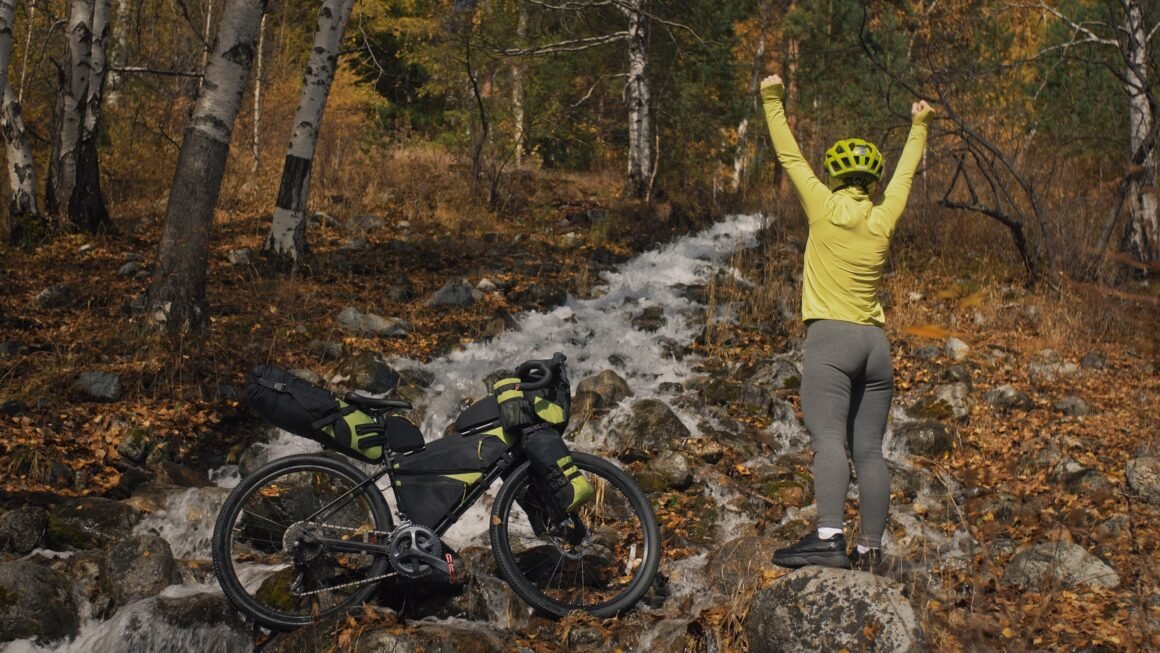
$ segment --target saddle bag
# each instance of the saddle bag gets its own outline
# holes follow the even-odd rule
[[[488,434],[479,433],[473,435],[445,437],[428,443],[425,448],[394,459],[394,484],[401,511],[413,522],[435,529],[443,516],[462,505],[472,487],[482,479],[484,471],[508,451],[508,446],[500,439]]]
[[[246,384],[246,395],[253,411],[268,422],[291,433],[317,441],[325,447],[366,462],[380,462],[383,457],[383,445],[392,442],[386,429],[371,416],[346,403],[331,392],[296,376],[286,369],[272,365],[262,365],[251,371]],[[400,417],[391,417],[393,433],[399,444],[397,451],[423,446],[422,436],[410,422]]]

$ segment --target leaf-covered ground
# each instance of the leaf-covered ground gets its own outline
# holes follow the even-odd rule
[[[121,481],[116,444],[138,429],[167,440],[176,459],[208,468],[240,452],[258,425],[235,393],[248,369],[265,360],[330,374],[335,366],[319,353],[319,341],[341,341],[348,352],[371,350],[423,360],[496,332],[504,315],[529,308],[535,285],[555,286],[584,297],[598,281],[598,272],[655,240],[697,226],[664,209],[642,218],[604,209],[580,196],[547,205],[537,220],[407,224],[393,219],[361,235],[366,247],[347,252],[353,234],[339,226],[311,230],[311,268],[289,279],[267,274],[257,265],[231,265],[229,251],[260,246],[267,224],[260,219],[219,212],[210,265],[212,327],[208,337],[171,343],[150,332],[132,304],[149,282],[117,272],[138,254],[146,271],[156,253],[157,223],[124,224],[114,236],[67,235],[31,252],[6,250],[0,276],[0,465],[4,507],[45,500],[45,496],[103,494]],[[1001,262],[986,266],[971,258],[922,260],[903,246],[885,288],[896,367],[896,402],[914,401],[941,379],[951,362],[943,355],[921,357],[917,351],[956,336],[972,348],[964,361],[974,385],[969,419],[953,424],[956,446],[949,456],[921,462],[961,486],[1014,495],[1020,506],[1009,519],[997,519],[982,501],[955,503],[931,516],[949,531],[966,527],[982,545],[969,566],[937,576],[941,588],[916,598],[936,650],[1159,650],[1160,635],[1147,624],[1160,622],[1158,509],[1130,495],[1123,476],[1128,459],[1156,449],[1160,428],[1155,306],[1062,280],[1028,291]],[[701,354],[744,366],[800,344],[801,326],[780,312],[794,303],[793,271],[800,265],[800,238],[771,234],[759,255],[737,261],[759,283],[756,289],[721,287],[717,301],[741,301],[740,320],[725,336],[699,346]],[[1013,551],[1038,541],[1070,539],[1111,562],[1123,580],[1119,589],[1057,588],[1021,592],[999,582]],[[490,296],[468,308],[427,307],[426,297],[452,279],[486,277],[506,287],[505,300]],[[408,336],[385,339],[356,338],[338,331],[334,318],[346,306],[408,321]],[[1095,492],[1068,492],[1040,460],[1045,449],[1063,453],[1107,479]],[[84,371],[113,371],[122,377],[123,399],[108,404],[79,398],[73,384]],[[745,649],[736,603],[699,618],[731,650]],[[1050,379],[1030,371],[1050,348],[1059,360],[1078,363],[1089,353],[1105,358],[1106,365]],[[1033,408],[1002,411],[979,399],[984,392],[1008,383],[1032,396]],[[661,517],[668,529],[697,530],[697,509],[685,498],[668,496]],[[1094,410],[1087,416],[1067,417],[1053,407],[1067,395],[1080,395]],[[725,458],[720,471],[740,485],[756,488],[761,482]],[[54,285],[67,287],[64,305],[43,306],[37,296]],[[762,580],[769,583],[782,572],[770,568]]]

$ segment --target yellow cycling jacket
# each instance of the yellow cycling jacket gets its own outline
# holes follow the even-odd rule
[[[913,178],[924,149],[931,112],[925,111],[915,117],[902,153],[880,204],[875,205],[861,188],[850,187],[834,192],[818,179],[803,157],[789,128],[782,100],[784,85],[762,87],[764,111],[778,160],[785,169],[798,194],[809,223],[809,234],[805,254],[802,305],[802,320],[831,319],[863,324],[884,325],[884,312],[878,297],[878,289],[892,234],[905,206]]]

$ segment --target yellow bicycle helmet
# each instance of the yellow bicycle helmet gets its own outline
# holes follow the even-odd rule
[[[841,187],[854,186],[867,186],[880,180],[884,167],[884,159],[877,147],[870,142],[857,138],[850,138],[838,141],[825,152],[824,166],[832,181],[831,186],[837,185]]]

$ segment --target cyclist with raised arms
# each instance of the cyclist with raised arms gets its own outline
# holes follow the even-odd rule
[[[879,204],[870,197],[883,175],[884,159],[876,146],[859,138],[841,139],[825,152],[826,184],[819,180],[803,157],[787,124],[784,103],[785,87],[778,74],[763,79],[760,91],[774,149],[797,193],[810,225],[804,260],[802,314],[807,331],[801,389],[801,405],[814,452],[813,470],[818,526],[797,543],[775,551],[773,563],[793,569],[809,565],[876,570],[882,566],[881,542],[889,509],[890,479],[881,449],[893,392],[893,372],[878,292],[891,238],[907,201],[915,171],[921,159],[933,110],[925,100],[912,104],[912,126],[896,168]],[[850,480],[847,445],[856,469],[860,501],[860,528],[857,548],[848,555],[843,530],[844,505]]]

